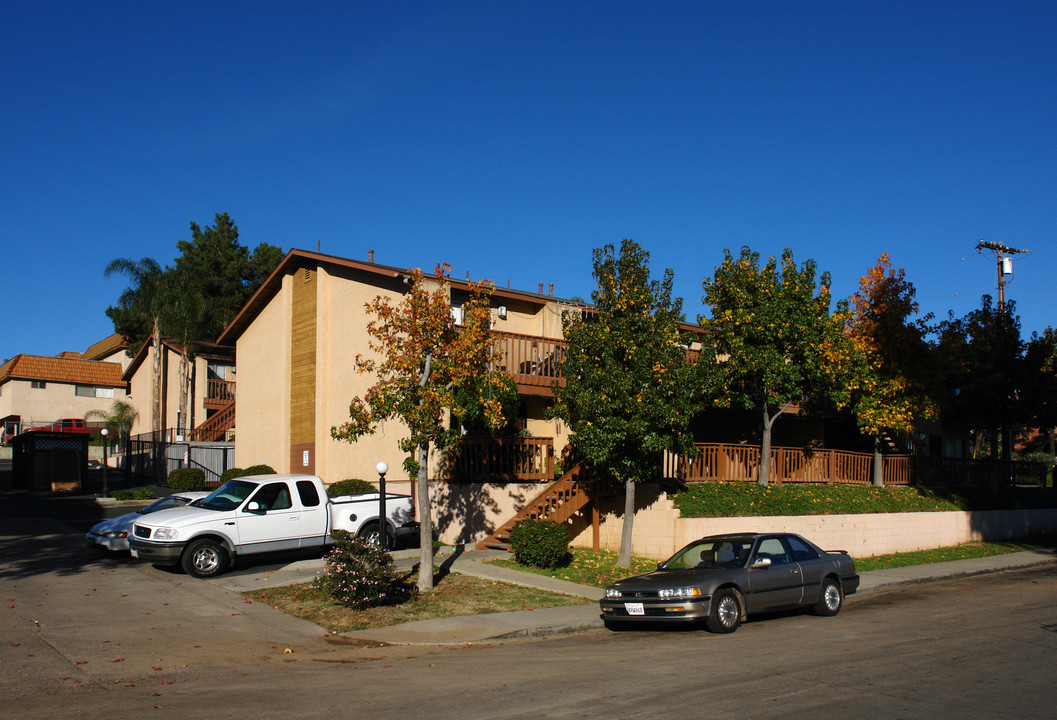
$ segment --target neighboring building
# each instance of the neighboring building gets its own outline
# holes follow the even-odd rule
[[[379,295],[398,302],[408,290],[406,269],[292,249],[218,340],[236,346],[239,371],[239,401],[236,408],[236,465],[245,466],[266,462],[280,472],[314,472],[329,483],[348,478],[375,479],[375,464],[382,459],[390,465],[390,479],[404,479],[399,439],[406,434],[399,422],[386,422],[374,433],[352,444],[331,439],[331,428],[346,422],[351,399],[363,396],[375,379],[354,371],[355,356],[369,353],[365,305]],[[533,436],[510,441],[521,443],[519,452],[544,453],[546,457],[531,464],[536,472],[521,473],[517,479],[552,479],[554,455],[567,443],[568,429],[559,421],[544,419],[557,375],[556,361],[562,351],[562,312],[582,310],[582,306],[543,294],[543,285],[537,294],[496,287],[491,298],[493,327],[502,345],[503,358],[500,369],[515,378],[522,401],[518,421],[524,435]],[[468,294],[468,282],[451,281],[451,309],[458,322]],[[429,477],[444,478],[452,471],[442,453],[432,452]]]
[[[0,364],[0,431],[8,438],[34,426],[49,425],[62,418],[83,418],[91,410],[109,411],[115,400],[125,400],[126,384],[122,378],[124,345],[119,336],[113,335],[93,345],[84,353],[66,351],[54,357],[20,354]]]
[[[188,418],[180,418],[180,370],[181,346],[173,341],[163,340],[161,360],[161,425],[168,439],[223,440],[232,427],[228,423],[207,436],[197,437],[195,431],[217,415],[228,411],[233,418],[233,405],[235,398],[235,355],[233,347],[207,342],[194,342],[189,347],[189,370],[187,380],[188,404]],[[154,351],[153,339],[148,338],[126,368],[123,376],[129,387],[128,400],[137,412],[137,419],[130,431],[133,436],[152,432],[152,394]]]

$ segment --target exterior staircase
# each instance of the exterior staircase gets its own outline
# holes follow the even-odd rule
[[[235,425],[235,402],[233,398],[229,403],[191,431],[189,440],[199,442],[214,442],[223,440],[227,431]]]
[[[590,490],[595,483],[595,475],[588,470],[585,463],[579,462],[563,475],[548,486],[518,513],[476,545],[476,549],[497,549],[510,551],[509,536],[511,530],[518,521],[525,519],[551,520],[562,524],[585,507],[593,496]]]

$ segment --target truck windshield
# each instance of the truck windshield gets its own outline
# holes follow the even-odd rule
[[[198,506],[206,509],[228,511],[236,508],[258,487],[257,483],[240,480],[231,480],[218,488],[200,502]]]

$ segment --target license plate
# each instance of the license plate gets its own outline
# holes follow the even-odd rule
[[[643,603],[632,603],[630,602],[625,604],[626,611],[630,615],[635,615],[640,616],[644,615],[644,608]]]
[[[131,557],[135,558],[139,558],[139,556],[138,551],[134,548],[130,548],[130,551]]]

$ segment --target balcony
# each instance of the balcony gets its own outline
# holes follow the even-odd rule
[[[515,380],[519,394],[553,397],[553,387],[555,383],[564,384],[564,379],[561,373],[560,363],[564,356],[567,346],[565,341],[498,331],[494,331],[493,335],[499,343],[500,354],[499,369],[512,377]]]
[[[204,399],[204,407],[208,410],[218,410],[225,407],[235,400],[235,381],[208,379],[206,395]]]

